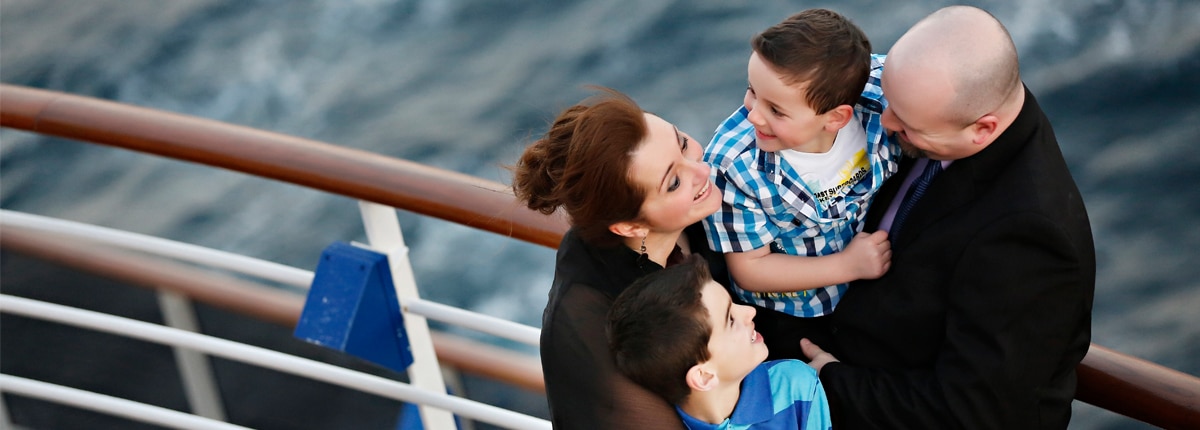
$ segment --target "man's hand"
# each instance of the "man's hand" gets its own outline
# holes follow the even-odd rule
[[[803,352],[810,360],[808,364],[816,370],[818,374],[819,374],[824,365],[831,362],[838,362],[839,360],[831,354],[825,351],[811,341],[806,338],[800,340],[800,345]]]

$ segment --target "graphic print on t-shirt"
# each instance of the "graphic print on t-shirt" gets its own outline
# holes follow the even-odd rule
[[[851,188],[869,172],[869,167],[865,149],[856,152],[850,159],[846,161],[841,169],[837,170],[833,177],[823,178],[818,178],[814,181],[809,183],[816,192],[815,196],[823,206],[827,206],[829,200],[837,196],[847,194]]]

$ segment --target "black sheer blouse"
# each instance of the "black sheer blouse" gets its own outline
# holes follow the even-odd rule
[[[599,248],[583,242],[572,229],[564,237],[558,249],[555,277],[543,317],[540,350],[552,422],[556,429],[682,429],[683,425],[673,406],[619,374],[615,368],[608,346],[605,330],[609,308],[616,296],[640,276],[660,270],[661,266],[643,257],[627,247]],[[702,226],[698,223],[687,228],[684,233],[693,252],[701,253],[708,262],[716,280],[726,285],[728,276],[722,255],[709,250]]]

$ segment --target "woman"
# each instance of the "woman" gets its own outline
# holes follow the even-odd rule
[[[709,166],[701,160],[703,145],[654,114],[644,113],[631,99],[615,91],[610,90],[561,112],[544,137],[527,148],[515,168],[513,190],[531,209],[549,214],[561,207],[569,217],[571,227],[558,248],[555,277],[543,318],[541,354],[552,421],[557,429],[589,428],[662,429],[683,428],[673,406],[620,375],[614,368],[605,332],[606,316],[614,298],[638,277],[661,269],[690,252],[703,253],[714,269],[714,279],[728,279],[721,256],[710,252],[699,221],[718,210],[722,199],[709,179]]]

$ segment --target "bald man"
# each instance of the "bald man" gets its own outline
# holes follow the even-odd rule
[[[898,135],[908,156],[899,172],[882,187],[867,218],[866,231],[887,230],[893,245],[892,269],[880,279],[854,282],[832,316],[833,345],[815,345],[804,340],[802,347],[818,370],[833,408],[835,429],[905,428],[1066,429],[1076,385],[1076,368],[1090,345],[1090,323],[1095,274],[1094,246],[1086,210],[1058,146],[1051,125],[1019,77],[1016,48],[1002,24],[986,12],[967,6],[943,8],[916,24],[894,44],[886,60],[881,83],[889,103],[882,117],[884,126]]]

